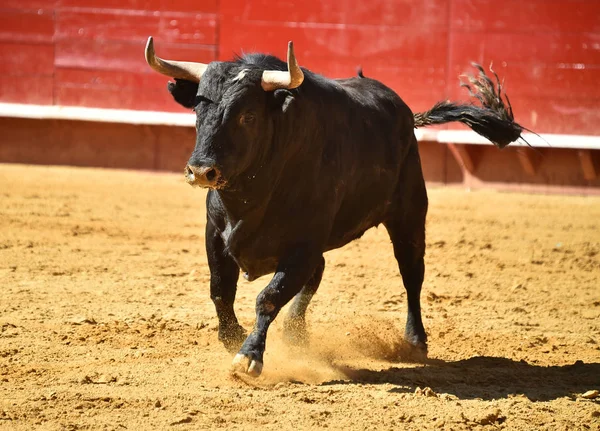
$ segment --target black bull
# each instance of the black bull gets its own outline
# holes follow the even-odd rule
[[[505,105],[497,75],[496,87],[479,66],[479,76],[465,85],[481,105],[440,102],[427,112],[414,114],[395,92],[376,80],[362,77],[332,80],[297,66],[291,43],[288,52],[288,64],[270,55],[252,54],[227,62],[213,62],[208,65],[163,60],[155,56],[151,38],[146,49],[147,62],[156,70],[177,80],[167,87],[177,102],[194,110],[197,116],[197,141],[186,170],[188,183],[210,188],[207,198],[206,250],[210,271],[210,293],[219,319],[219,338],[230,351],[239,351],[232,364],[235,371],[255,376],[261,373],[268,328],[283,306],[295,297],[284,325],[285,338],[296,343],[307,342],[305,312],[320,283],[325,265],[324,253],[358,238],[371,227],[383,224],[388,231],[407,293],[408,307],[405,338],[416,358],[426,358],[427,338],[421,318],[420,293],[424,276],[425,224],[428,202],[414,127],[460,121],[501,148],[518,139],[522,129],[514,120],[510,104]],[[239,324],[233,309],[240,269],[249,281],[274,272],[273,277],[256,299],[256,323],[249,336]]]

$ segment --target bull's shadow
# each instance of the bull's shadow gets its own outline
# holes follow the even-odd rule
[[[478,398],[488,400],[503,398],[513,394],[523,394],[532,400],[545,401],[584,392],[588,390],[600,387],[600,363],[585,363],[578,361],[572,365],[558,366],[540,366],[504,358],[483,356],[452,362],[440,360],[429,360],[426,365],[409,368],[393,367],[379,371],[366,369],[357,369],[343,366],[335,367],[348,378],[344,383],[362,383],[377,384],[390,383],[398,386],[390,392],[414,392],[417,387],[430,387],[435,393],[450,393],[461,399],[471,399]],[[343,382],[334,381],[323,384],[338,384]]]

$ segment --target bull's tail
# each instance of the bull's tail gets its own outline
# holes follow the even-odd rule
[[[512,109],[509,99],[502,91],[502,86],[496,73],[489,67],[496,80],[496,86],[479,64],[472,64],[479,72],[479,77],[467,76],[469,83],[461,83],[461,86],[467,88],[471,96],[477,98],[481,105],[455,103],[447,101],[437,103],[429,111],[414,114],[415,128],[457,121],[469,126],[472,130],[486,138],[501,149],[520,138],[524,128],[514,121]]]

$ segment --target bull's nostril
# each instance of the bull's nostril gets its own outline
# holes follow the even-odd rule
[[[192,179],[192,181],[194,177],[194,173],[188,164],[185,169],[185,175],[188,179]]]
[[[207,180],[212,182],[216,177],[217,175],[217,173],[215,169],[210,169],[210,170],[206,172],[205,176]]]

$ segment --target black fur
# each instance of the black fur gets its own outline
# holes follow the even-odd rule
[[[219,319],[219,336],[229,349],[237,349],[247,360],[262,364],[268,327],[283,306],[296,295],[296,301],[285,326],[286,336],[295,342],[305,340],[304,312],[321,279],[324,266],[323,252],[342,246],[359,237],[368,229],[382,223],[388,229],[407,293],[408,309],[405,337],[417,356],[426,356],[426,336],[420,314],[420,294],[424,271],[425,221],[428,204],[414,127],[459,120],[502,146],[520,136],[520,128],[501,104],[492,105],[484,96],[482,107],[441,102],[427,112],[415,115],[394,91],[377,81],[366,77],[332,80],[304,69],[305,79],[298,89],[264,92],[259,84],[264,69],[288,70],[286,64],[273,56],[252,54],[227,62],[211,62],[199,85],[179,80],[168,87],[177,102],[189,108],[192,100],[197,114],[197,140],[189,165],[215,167],[222,173],[224,184],[219,190],[210,190],[207,197],[206,247],[211,274],[211,294]],[[270,273],[276,273],[257,299],[255,328],[248,337],[236,320],[233,305],[240,268],[249,281]]]

